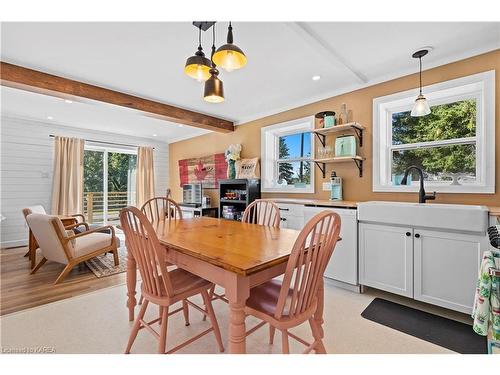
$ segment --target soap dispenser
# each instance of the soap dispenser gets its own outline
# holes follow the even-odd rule
[[[342,178],[337,176],[335,171],[332,171],[331,178],[331,195],[330,199],[333,200],[342,200]]]

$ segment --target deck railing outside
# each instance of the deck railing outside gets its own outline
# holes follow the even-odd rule
[[[104,221],[104,192],[85,192],[83,205],[84,207],[84,214],[88,223],[98,223]],[[119,220],[119,214],[120,210],[130,204],[130,202],[135,202],[135,193],[125,192],[108,192],[108,200],[107,219],[108,223],[117,223]]]

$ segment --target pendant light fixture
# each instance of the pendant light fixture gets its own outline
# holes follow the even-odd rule
[[[215,25],[213,25],[213,34],[212,57],[212,66],[209,72],[211,76],[205,81],[204,92],[204,100],[211,103],[220,103],[224,101],[223,82],[218,78],[219,72],[217,68],[213,58],[216,50],[215,43]]]
[[[197,52],[192,56],[188,58],[186,62],[184,71],[188,76],[197,80],[200,82],[206,81],[210,77],[211,61],[207,58],[206,58],[202,48],[201,41],[201,34],[202,28],[200,24],[199,29],[199,44]]]
[[[229,72],[234,70],[239,69],[245,66],[247,62],[246,56],[240,48],[233,43],[233,37],[232,26],[231,21],[229,24],[227,38],[227,43],[218,48],[216,52],[213,54],[212,59],[216,64],[224,69]]]
[[[412,109],[411,114],[412,117],[420,117],[425,116],[431,113],[429,105],[426,99],[422,93],[422,58],[429,53],[429,49],[422,49],[412,54],[412,58],[419,58],[419,71],[420,83],[419,87],[420,89],[419,94]]]

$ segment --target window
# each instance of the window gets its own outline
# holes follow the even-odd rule
[[[308,193],[314,193],[314,166],[312,165],[313,153],[313,139],[310,132],[314,127],[314,117],[308,117],[262,128],[261,132],[262,166],[262,191],[269,192]]]
[[[418,173],[412,172],[406,187],[400,184],[406,169],[411,165],[415,165],[423,169],[426,186],[438,192],[457,193],[495,193],[495,176],[494,157],[495,153],[494,82],[494,70],[425,87],[424,92],[431,108],[431,114],[423,117],[411,117],[410,112],[418,92],[413,90],[374,99],[373,106],[373,191],[418,191],[419,179]]]
[[[119,211],[126,206],[135,204],[135,174],[137,159],[137,153],[136,149],[120,149],[95,145],[91,144],[86,144],[84,154],[84,213],[89,223],[111,223],[116,224],[119,220]]]

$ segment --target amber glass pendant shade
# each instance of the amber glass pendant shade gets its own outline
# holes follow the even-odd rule
[[[224,101],[223,83],[218,77],[219,72],[216,68],[212,68],[210,71],[211,76],[205,81],[204,94],[204,100],[211,103],[220,103]]]

